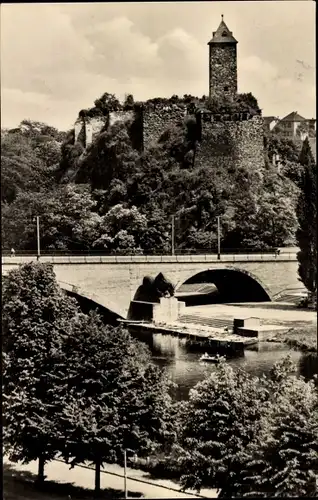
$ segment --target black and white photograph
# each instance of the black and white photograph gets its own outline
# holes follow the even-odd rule
[[[316,2],[312,0],[310,0],[1,3],[1,183],[3,500],[87,500],[185,498],[318,498],[318,388],[316,92]]]

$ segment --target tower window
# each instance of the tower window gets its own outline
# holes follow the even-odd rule
[[[222,36],[222,37],[226,37],[227,36],[227,32],[225,31],[223,31]]]

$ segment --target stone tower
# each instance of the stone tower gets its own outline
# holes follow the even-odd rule
[[[226,95],[231,96],[237,93],[237,42],[223,20],[223,14],[222,16],[222,20],[216,32],[213,32],[213,38],[208,42],[209,48],[209,96],[218,95]]]

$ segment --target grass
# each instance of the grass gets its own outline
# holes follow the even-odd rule
[[[305,328],[295,328],[285,336],[284,342],[291,347],[295,348],[304,352],[313,352],[317,351],[317,326],[311,325]]]
[[[94,496],[93,490],[80,487],[70,483],[60,483],[53,481],[45,481],[41,486],[36,483],[37,476],[30,472],[17,470],[10,464],[3,464],[3,500],[78,500],[117,499],[125,497],[123,492],[111,488],[103,489],[98,496]],[[137,493],[129,492],[129,497],[142,497]]]
[[[288,333],[279,334],[272,340],[283,342],[289,346],[303,352],[317,352],[317,325],[311,324],[304,326],[303,324],[300,326],[293,326]]]

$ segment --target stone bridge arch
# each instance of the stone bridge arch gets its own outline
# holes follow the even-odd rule
[[[175,290],[177,293],[182,285],[194,283],[213,283],[221,295],[221,302],[264,302],[273,300],[272,294],[268,287],[264,284],[260,278],[253,273],[247,270],[233,266],[226,266],[219,268],[208,268],[202,271],[188,273],[188,274],[178,281]]]
[[[59,286],[70,296],[76,298],[80,305],[83,312],[87,312],[92,309],[98,309],[100,313],[107,321],[107,323],[116,326],[119,324],[117,319],[122,319],[126,317],[125,311],[121,310],[120,306],[111,301],[107,300],[103,297],[92,293],[77,286],[62,281],[58,281]]]

